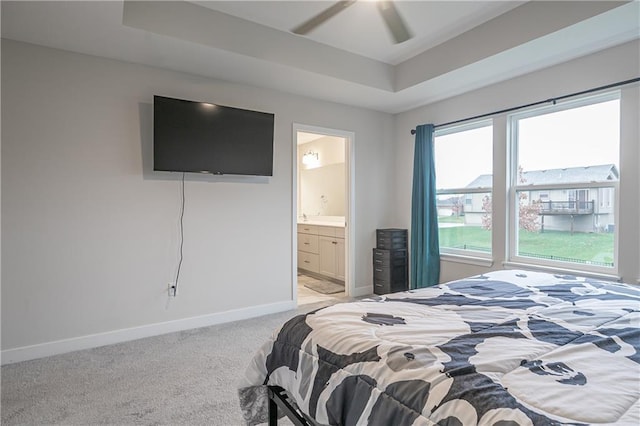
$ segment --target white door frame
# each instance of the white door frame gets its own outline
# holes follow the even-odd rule
[[[297,132],[305,132],[345,138],[345,194],[346,198],[345,215],[345,292],[347,296],[354,295],[355,271],[354,265],[355,251],[355,236],[354,229],[355,225],[354,208],[355,184],[354,155],[355,133],[353,132],[308,125],[293,123],[292,172],[292,209],[291,213],[292,233],[292,300],[297,304],[297,211],[298,191]]]

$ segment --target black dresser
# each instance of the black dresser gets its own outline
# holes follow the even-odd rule
[[[406,229],[378,229],[376,232],[376,248],[373,249],[373,262],[374,294],[384,294],[408,290],[408,238]]]

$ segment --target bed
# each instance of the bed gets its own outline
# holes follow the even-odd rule
[[[575,276],[513,270],[493,272],[429,288],[397,293],[326,307],[288,320],[260,349],[248,367],[238,391],[244,418],[249,425],[270,421],[276,424],[276,404],[297,424],[348,425],[489,425],[640,424],[640,287]]]

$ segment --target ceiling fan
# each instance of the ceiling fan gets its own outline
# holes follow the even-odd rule
[[[382,17],[394,40],[395,44],[404,42],[412,37],[412,35],[396,7],[393,1],[377,1],[376,3]],[[348,7],[353,5],[358,0],[347,0],[345,1],[339,1],[334,4],[293,29],[292,32],[299,35],[305,35],[320,25]]]

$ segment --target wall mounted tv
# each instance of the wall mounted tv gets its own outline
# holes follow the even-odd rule
[[[274,114],[160,96],[155,95],[154,100],[154,171],[165,171],[205,173],[220,175],[236,175],[272,176],[273,168],[273,152]]]

